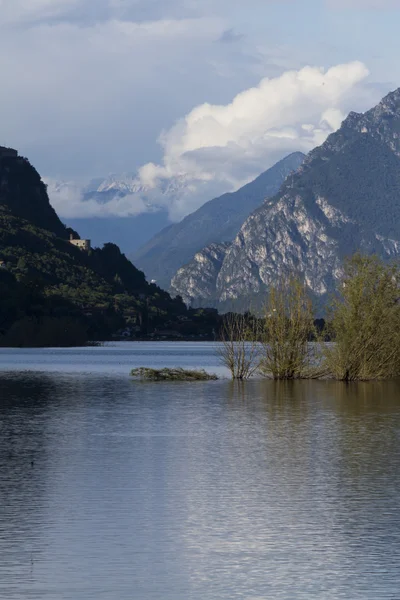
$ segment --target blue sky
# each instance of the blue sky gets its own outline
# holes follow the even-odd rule
[[[3,117],[0,127],[0,143],[15,146],[30,158],[42,174],[51,178],[76,180],[115,173],[140,171],[143,182],[155,186],[159,178],[169,182],[178,176],[204,182],[216,177],[209,165],[214,161],[222,175],[216,189],[233,188],[286,152],[298,149],[306,151],[336,128],[349,110],[366,110],[385,94],[400,85],[400,38],[397,33],[400,20],[400,0],[145,0],[0,0],[0,110]],[[314,71],[300,71],[306,67],[328,70],[338,65],[346,65],[330,77],[338,77],[338,85],[328,86],[332,94],[322,93]],[[285,78],[285,72],[300,72],[290,84]],[[241,92],[247,93],[246,99],[233,102]],[[260,84],[266,77],[273,81],[267,86]],[[256,94],[248,93],[253,87],[263,91]],[[279,113],[273,111],[277,104],[283,107]],[[225,166],[234,165],[234,172]]]
[[[284,2],[261,3],[255,15],[243,8],[234,12],[234,27],[239,31],[246,31],[247,35],[260,42],[282,44],[287,47],[289,53],[293,50],[294,67],[296,63],[296,54],[303,63],[328,65],[356,59],[364,61],[371,71],[372,78],[390,83],[395,86],[400,85],[400,67],[396,58],[400,48],[400,42],[398,33],[400,22],[400,1],[386,2],[384,0],[351,2],[351,0],[340,2],[325,2],[321,0],[297,0]]]

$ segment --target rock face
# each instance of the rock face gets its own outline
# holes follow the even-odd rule
[[[151,279],[155,278],[161,286],[169,287],[172,277],[178,269],[193,258],[196,253],[211,244],[232,241],[237,234],[246,217],[266,199],[277,193],[283,182],[289,174],[298,169],[305,157],[302,153],[294,153],[287,157],[265,172],[254,181],[233,193],[228,193],[205,204],[199,209],[186,217],[179,223],[171,225],[163,230],[131,257],[134,261],[146,274]]]
[[[263,210],[248,219],[228,251],[218,276],[216,294],[219,303],[252,297],[253,295],[265,293],[269,286],[282,274],[297,273],[301,275],[312,293],[316,296],[322,296],[333,289],[335,281],[341,274],[341,266],[343,258],[359,250],[365,253],[376,253],[387,258],[398,254],[400,250],[400,242],[389,239],[362,228],[343,213],[331,205],[323,198],[317,198],[315,204],[318,210],[310,211],[301,196],[284,196],[276,203],[267,203]]]
[[[215,305],[218,301],[216,295],[217,283],[217,279],[227,252],[231,244],[227,242],[219,244],[211,244],[196,254],[191,262],[178,270],[171,282],[171,293],[174,295],[180,295],[186,304],[195,307],[206,307]]]
[[[247,218],[226,254],[216,280],[216,288],[207,292],[216,299],[215,305],[223,306],[235,302],[247,306],[255,296],[264,296],[269,286],[282,273],[295,271],[302,276],[314,296],[323,300],[340,275],[343,258],[359,250],[365,253],[375,253],[387,259],[400,255],[400,89],[386,96],[378,106],[364,114],[351,113],[338,131],[330,136],[324,144],[310,153],[299,170],[288,178],[277,195],[267,201]],[[181,271],[178,284],[173,291],[181,294],[189,280],[190,264],[186,269],[188,275]],[[192,290],[200,288],[192,279],[190,285]]]

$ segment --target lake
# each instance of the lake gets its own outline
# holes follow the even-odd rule
[[[0,349],[0,600],[349,600],[400,599],[400,383],[275,382],[256,380],[239,384],[225,380],[206,382],[132,382],[127,374],[135,366],[171,366],[200,367],[224,375],[211,343],[125,343],[93,348],[30,350]]]

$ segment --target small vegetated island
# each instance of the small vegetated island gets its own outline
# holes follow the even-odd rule
[[[131,371],[131,375],[135,380],[150,381],[214,381],[218,379],[217,375],[208,373],[204,370],[194,370],[179,368],[165,368],[159,369],[140,367],[142,368],[136,368]]]

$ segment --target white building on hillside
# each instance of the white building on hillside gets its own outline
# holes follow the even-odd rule
[[[79,239],[75,239],[73,235],[74,234],[70,234],[70,243],[78,248],[88,252],[91,248],[91,241],[89,240]]]

